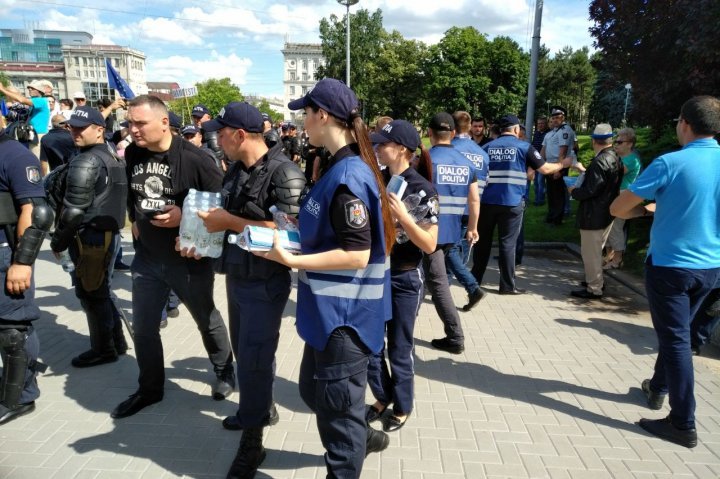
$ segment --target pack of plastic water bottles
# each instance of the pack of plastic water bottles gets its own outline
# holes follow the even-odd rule
[[[223,242],[225,231],[213,233],[209,233],[205,227],[203,221],[198,215],[198,211],[208,211],[213,208],[222,208],[222,202],[220,193],[206,192],[198,191],[194,189],[190,189],[183,205],[182,212],[182,217],[180,227],[180,247],[189,249],[194,247],[196,253],[202,256],[216,258],[220,256],[222,252]]]

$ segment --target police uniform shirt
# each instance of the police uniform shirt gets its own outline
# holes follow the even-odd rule
[[[0,192],[11,192],[15,205],[21,203],[30,198],[45,198],[45,193],[41,176],[39,160],[26,148],[17,141],[2,141],[0,149]],[[7,240],[4,229],[0,227],[0,243],[6,243]],[[0,130],[0,136],[5,134],[5,130]]]
[[[412,194],[418,194],[423,190],[425,194],[419,205],[429,204],[431,205],[423,219],[431,220],[434,216],[438,220],[439,206],[438,194],[434,186],[421,175],[417,171],[414,167],[410,166],[399,175],[405,179],[407,186],[401,200]],[[391,270],[396,271],[403,271],[413,269],[417,267],[422,259],[423,252],[411,241],[403,243],[395,243],[391,251]],[[386,184],[390,181],[391,175],[387,169],[383,171],[383,176]]]
[[[174,189],[171,179],[171,170],[168,158],[168,152],[152,152],[145,150],[148,155],[144,160],[127,167],[130,168],[128,181],[131,195],[134,205],[135,219],[143,244],[155,246],[152,253],[159,252],[164,259],[176,259],[181,257],[174,251],[175,238],[179,235],[179,227],[171,228],[154,227],[150,222],[156,214],[166,206],[178,204],[179,199]]]
[[[567,151],[566,156],[570,156],[573,155],[573,148],[575,139],[575,135],[573,131],[568,125],[564,123],[558,127],[548,132],[543,139],[543,146],[545,146],[546,159],[548,163],[555,163],[559,161],[560,148],[563,146],[567,146]]]
[[[363,251],[371,248],[372,237],[367,206],[358,198],[354,195],[346,185],[340,185],[335,192],[330,208],[331,223],[340,247],[347,251]],[[351,156],[360,156],[358,144],[350,144],[338,150],[331,160],[329,168],[344,158]]]

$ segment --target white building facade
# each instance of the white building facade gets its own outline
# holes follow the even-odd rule
[[[304,96],[317,82],[316,73],[319,67],[324,64],[321,45],[317,44],[285,43],[283,50],[284,69],[284,94],[283,101],[284,109],[283,113],[285,119],[296,123],[302,123],[301,112],[291,112],[287,107],[287,103],[294,99]]]

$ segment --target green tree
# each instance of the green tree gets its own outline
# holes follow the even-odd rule
[[[264,98],[259,101],[256,101],[252,103],[259,110],[263,113],[268,114],[273,124],[278,121],[283,121],[283,114],[279,113],[272,109],[268,101]]]
[[[571,47],[567,46],[551,57],[548,50],[543,47],[539,64],[538,75],[538,93],[536,105],[536,109],[545,113],[549,99],[551,105],[560,105],[568,110],[568,121],[576,123],[578,128],[587,124],[590,104],[593,94],[596,78],[596,73],[591,61],[590,51],[587,47],[574,51]]]
[[[412,122],[420,119],[424,115],[423,108],[424,104],[423,69],[427,56],[427,48],[425,44],[418,41],[405,39],[398,31],[383,34],[379,53],[376,59],[366,67],[366,74],[369,80],[368,91],[368,96],[364,103],[366,117],[371,119],[381,115],[387,115],[393,118],[401,118]]]
[[[371,80],[367,72],[368,67],[376,60],[380,52],[382,39],[385,34],[382,24],[382,13],[380,9],[372,13],[365,9],[359,9],[356,14],[350,14],[351,42],[350,54],[351,58],[351,87],[362,101],[369,98]],[[340,18],[333,14],[328,18],[321,19],[319,27],[323,55],[326,63],[317,70],[317,79],[328,77],[344,81],[346,77],[346,17]]]
[[[236,101],[243,101],[244,97],[239,88],[231,82],[230,78],[224,78],[220,79],[212,79],[195,84],[199,93],[195,96],[171,101],[168,108],[182,117],[184,124],[191,123],[190,113],[189,109],[196,104],[204,104],[210,111],[212,116],[216,115],[226,104]]]
[[[595,23],[591,31],[601,55],[599,67],[607,76],[611,90],[617,85],[631,82],[634,105],[631,119],[638,123],[651,124],[657,133],[677,114],[682,103],[692,96],[699,94],[718,94],[720,90],[720,51],[717,47],[720,35],[717,24],[720,17],[720,1],[711,0],[592,0],[589,9],[590,17]]]
[[[449,111],[464,110],[493,119],[509,112],[520,113],[526,96],[528,72],[528,57],[514,41],[506,37],[498,37],[491,41],[473,27],[453,27],[447,31],[439,43],[430,47],[425,69],[426,85],[426,97],[430,108],[429,115],[441,110]]]
[[[6,74],[4,72],[0,71],[0,84],[7,87],[10,83],[8,78]]]

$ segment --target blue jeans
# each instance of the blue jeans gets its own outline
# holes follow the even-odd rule
[[[468,294],[472,294],[480,288],[479,284],[466,265],[467,262],[466,257],[470,249],[466,240],[462,240],[449,247],[445,252],[445,263],[449,281],[453,275],[457,278],[458,282],[462,285]],[[463,238],[467,229],[463,227]]]
[[[671,410],[670,417],[673,424],[680,429],[695,428],[694,374],[691,347],[691,322],[704,300],[720,275],[720,268],[697,270],[656,266],[652,265],[652,258],[648,257],[646,264],[646,288],[650,311],[654,328],[658,337],[659,347],[654,373],[650,384],[651,390],[662,393],[668,393]]]
[[[536,206],[545,203],[545,184],[544,175],[536,171],[535,175],[534,184],[534,188],[535,196],[534,203]]]

